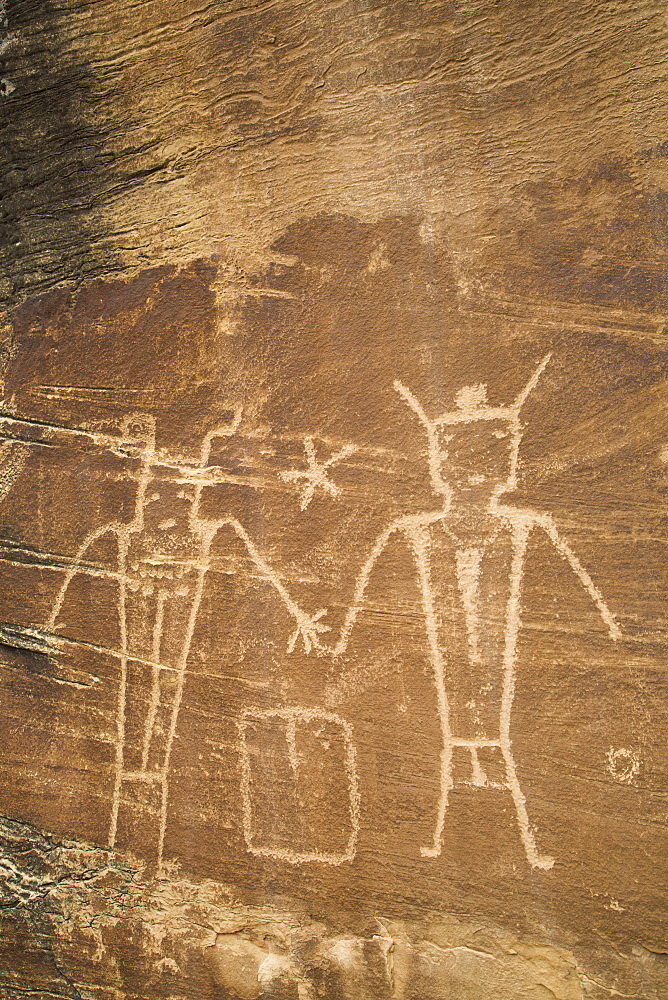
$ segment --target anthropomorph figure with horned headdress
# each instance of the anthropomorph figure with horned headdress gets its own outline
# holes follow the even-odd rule
[[[431,420],[413,394],[399,381],[393,385],[426,429],[431,483],[444,502],[436,511],[407,516],[392,523],[378,538],[357,579],[354,596],[333,655],[345,652],[376,561],[392,538],[401,535],[411,550],[418,578],[441,729],[440,792],[432,843],[421,848],[422,856],[433,858],[440,854],[455,757],[470,768],[469,785],[503,788],[511,792],[527,861],[535,868],[549,869],[555,861],[539,853],[516,771],[510,736],[510,716],[514,696],[523,571],[529,537],[534,529],[542,529],[572,569],[596,606],[612,639],[619,639],[621,632],[603,597],[549,515],[500,503],[501,496],[516,487],[519,448],[522,435],[520,410],[550,360],[548,355],[510,406],[495,406],[488,403],[485,384],[465,386],[455,395],[455,409]],[[463,641],[457,642],[458,624]],[[501,780],[491,780],[494,771]]]

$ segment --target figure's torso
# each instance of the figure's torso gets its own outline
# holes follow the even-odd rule
[[[527,526],[518,510],[516,519],[500,514],[488,517],[478,531],[462,532],[450,525],[447,515],[425,526],[428,542],[429,575],[437,624],[437,635],[449,708],[451,733],[455,739],[480,740],[499,738],[499,722],[505,681],[504,658],[513,654],[513,637],[508,615],[514,577],[518,570],[517,551],[522,552]]]

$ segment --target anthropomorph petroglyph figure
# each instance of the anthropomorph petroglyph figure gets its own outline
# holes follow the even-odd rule
[[[549,515],[500,503],[500,497],[516,487],[519,448],[522,435],[520,410],[550,360],[547,355],[511,405],[496,406],[488,402],[486,385],[467,385],[457,393],[453,410],[431,420],[411,391],[398,381],[393,385],[425,427],[432,487],[444,500],[438,510],[397,519],[378,537],[357,579],[353,599],[333,654],[339,656],[346,650],[376,562],[391,540],[402,539],[410,547],[420,590],[441,730],[440,791],[432,842],[420,849],[424,857],[436,858],[441,851],[456,756],[468,760],[470,785],[502,787],[511,793],[526,857],[534,868],[549,869],[555,861],[539,853],[518,778],[511,742],[510,723],[515,687],[518,634],[520,629],[521,591],[527,544],[534,529],[542,530],[565,559],[596,606],[612,640],[620,637],[620,630],[603,597]],[[487,773],[495,770],[502,780],[492,781]]]
[[[230,425],[212,431],[203,439],[199,461],[191,465],[156,451],[154,418],[140,414],[125,418],[118,453],[136,462],[136,493],[132,520],[108,523],[92,532],[83,542],[67,570],[44,630],[50,636],[66,628],[58,622],[69,589],[77,574],[88,572],[95,544],[111,538],[118,565],[106,573],[95,568],[96,575],[105,575],[117,582],[120,647],[112,651],[119,661],[116,755],[109,838],[110,847],[118,844],[154,852],[161,861],[167,818],[170,760],[184,687],[186,668],[207,576],[211,569],[213,540],[226,528],[241,541],[258,573],[275,591],[296,624],[287,648],[291,652],[300,637],[308,652],[324,627],[318,620],[324,612],[309,617],[292,599],[274,569],[268,564],[239,520],[224,514],[214,519],[202,516],[201,499],[204,488],[215,480],[219,471],[209,465],[213,440],[235,434],[241,417],[240,410]]]

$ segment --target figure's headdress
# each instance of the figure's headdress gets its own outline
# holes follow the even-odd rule
[[[240,425],[243,414],[243,407],[238,405],[229,408],[233,415],[231,422],[225,425],[219,426],[208,432],[203,439],[200,452],[200,467],[205,468],[209,465],[212,447],[212,442],[217,438],[228,438],[234,436],[237,432]]]
[[[487,385],[481,384],[464,386],[455,395],[455,409],[442,414],[434,419],[430,419],[413,393],[398,380],[394,380],[394,388],[414,411],[429,432],[442,425],[472,422],[478,420],[504,420],[515,422],[519,420],[519,413],[524,403],[537,384],[539,379],[551,358],[551,354],[547,354],[542,360],[526,385],[509,406],[491,406],[487,401]]]
[[[551,353],[544,357],[525,386],[510,405],[502,406],[491,406],[487,400],[487,386],[483,384],[468,385],[461,388],[455,395],[455,409],[444,413],[431,420],[413,393],[397,379],[394,383],[395,389],[416,414],[426,429],[429,441],[429,457],[432,480],[439,488],[443,485],[440,474],[440,462],[438,456],[438,431],[443,426],[474,422],[484,420],[503,420],[515,427],[519,433],[520,426],[519,417],[522,406],[537,384],[551,357]],[[515,450],[511,475],[514,478],[517,462],[517,455]]]

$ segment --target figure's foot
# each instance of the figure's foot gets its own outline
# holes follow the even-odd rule
[[[555,863],[555,859],[548,856],[536,856],[528,859],[533,868],[544,870],[548,870],[552,868]]]

